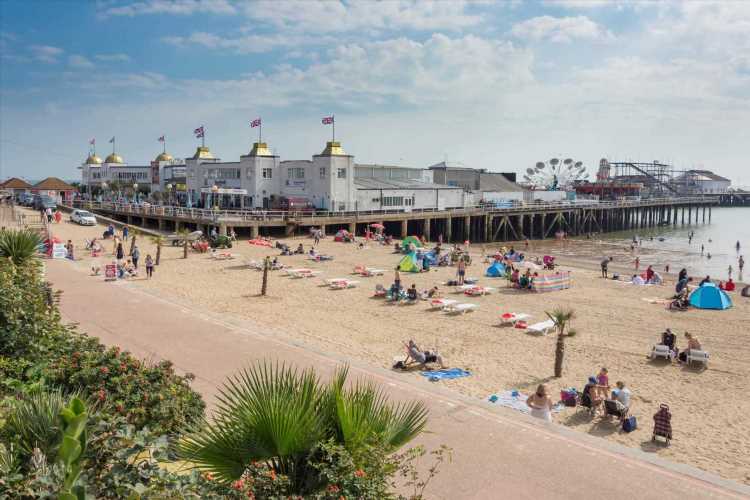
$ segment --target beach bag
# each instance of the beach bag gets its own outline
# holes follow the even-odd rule
[[[634,416],[630,416],[623,421],[623,426],[622,424],[623,431],[628,433],[633,431],[637,429],[637,424],[636,417]]]
[[[571,407],[575,407],[577,403],[577,391],[574,389],[569,389],[565,390],[561,390],[560,394],[561,400],[565,406]]]

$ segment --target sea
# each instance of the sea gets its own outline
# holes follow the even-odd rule
[[[686,267],[690,276],[699,277],[709,276],[715,280],[727,280],[729,267],[733,267],[732,278],[737,282],[750,282],[750,207],[721,207],[712,209],[711,222],[659,227],[597,234],[590,239],[583,237],[576,237],[567,242],[546,242],[539,248],[562,255],[587,260],[600,260],[606,256],[612,256],[617,264],[634,263],[635,258],[639,256],[641,272],[649,265],[653,265],[655,270],[663,272],[668,264],[670,273],[675,273]],[[744,276],[739,276],[738,261],[740,255],[744,256],[745,263]],[[634,238],[638,243],[631,251]],[[740,244],[739,252],[735,249],[738,240]],[[689,237],[692,231],[693,235],[692,242]]]

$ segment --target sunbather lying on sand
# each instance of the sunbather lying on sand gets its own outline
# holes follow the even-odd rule
[[[423,367],[427,363],[438,363],[442,369],[447,367],[443,364],[443,360],[439,353],[420,349],[413,340],[410,340],[405,346],[407,350],[407,356],[403,363],[405,368],[415,363]]]

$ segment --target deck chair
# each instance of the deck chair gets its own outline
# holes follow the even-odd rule
[[[543,322],[536,323],[532,325],[530,325],[526,328],[527,332],[543,335],[549,334],[550,332],[554,331],[556,325],[554,321],[550,319]]]
[[[672,352],[667,345],[654,345],[650,354],[650,359],[654,360],[658,357],[662,357],[669,361],[673,358]]]
[[[654,427],[652,435],[652,441],[656,441],[657,436],[665,438],[668,447],[672,438],[671,415],[668,405],[662,403],[657,413],[653,415],[654,423]]]
[[[629,408],[619,409],[616,401],[608,399],[604,401],[605,415],[607,418],[612,416],[617,417],[621,424],[628,416],[629,414]]]
[[[708,352],[691,349],[688,352],[686,359],[688,364],[690,364],[694,361],[702,364],[706,369],[707,367],[709,356]]]
[[[442,309],[449,306],[459,303],[457,300],[449,299],[445,299],[439,298],[441,299],[434,299],[430,300],[429,304],[431,309]]]
[[[501,325],[515,325],[516,322],[529,319],[531,315],[523,313],[505,313],[501,315]]]
[[[445,306],[443,309],[446,313],[451,314],[464,314],[467,312],[471,312],[479,308],[478,304],[468,303],[457,303],[451,305]]]

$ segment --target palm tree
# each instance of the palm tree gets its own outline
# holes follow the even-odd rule
[[[132,229],[131,236],[131,243],[128,255],[132,256],[134,248],[135,248],[137,236],[141,233],[140,232],[137,228],[133,227]]]
[[[184,252],[183,254],[183,258],[186,259],[188,258],[188,248],[190,239],[189,237],[191,233],[188,229],[183,228],[177,231],[178,240],[183,247]]]
[[[227,483],[240,478],[248,464],[254,461],[264,462],[276,472],[287,475],[299,494],[314,492],[323,482],[308,463],[318,443],[331,440],[343,446],[355,457],[362,456],[368,446],[375,446],[388,453],[394,452],[422,432],[426,426],[427,411],[422,402],[390,404],[380,389],[371,384],[357,383],[345,389],[348,367],[340,368],[331,382],[323,385],[312,368],[299,372],[291,367],[263,362],[242,371],[227,381],[221,389],[213,421],[183,439],[178,446],[180,456],[202,470],[213,474],[217,480]]]
[[[162,247],[166,239],[161,235],[151,236],[150,240],[156,247],[157,251],[156,249],[155,265],[160,265],[160,260]]]
[[[270,259],[267,255],[264,260],[262,281],[261,294],[263,296],[265,296],[267,291],[268,278],[268,274],[270,266]]]
[[[41,243],[41,238],[38,233],[28,229],[22,229],[20,230],[4,230],[0,231],[0,257],[6,257],[13,261],[14,264],[21,265],[27,262],[36,256],[39,246]]]
[[[554,376],[559,379],[562,375],[565,346],[565,338],[575,336],[577,332],[571,328],[566,332],[566,328],[575,316],[575,310],[559,307],[550,312],[545,312],[547,315],[555,324],[557,332],[557,338],[555,356]]]

